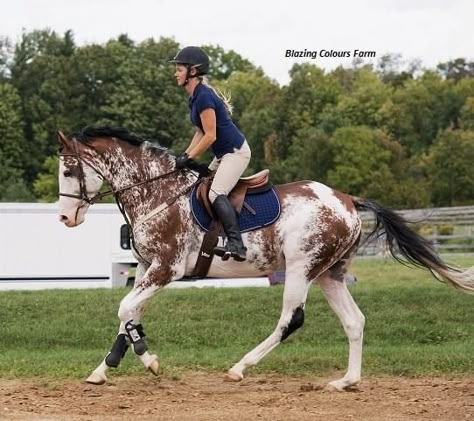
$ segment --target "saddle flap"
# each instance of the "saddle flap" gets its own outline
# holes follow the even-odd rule
[[[210,189],[210,185],[212,180],[208,178],[202,180],[199,184],[196,189],[196,194],[197,198],[203,205],[210,216],[213,217],[213,213],[211,204],[208,195]]]
[[[239,214],[241,212],[245,198],[245,196],[247,192],[248,186],[244,184],[238,183],[234,189],[233,189],[229,195],[229,200]]]

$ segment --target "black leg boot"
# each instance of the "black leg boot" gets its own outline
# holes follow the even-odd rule
[[[222,224],[227,237],[227,242],[225,247],[214,247],[214,253],[222,258],[222,260],[228,260],[231,256],[237,261],[246,261],[246,249],[243,244],[236,212],[226,195],[220,195],[214,200],[213,207],[214,211]]]

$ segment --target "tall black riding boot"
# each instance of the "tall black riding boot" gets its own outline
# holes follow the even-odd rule
[[[226,195],[218,195],[213,204],[213,208],[215,212],[222,224],[227,237],[227,241],[225,247],[214,247],[214,253],[222,258],[222,260],[227,260],[232,256],[237,261],[246,261],[246,252],[247,250],[243,244],[236,212]]]

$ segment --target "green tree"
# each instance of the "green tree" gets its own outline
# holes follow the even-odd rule
[[[466,100],[460,114],[459,126],[463,129],[468,130],[474,130],[474,96],[469,96]]]
[[[341,97],[337,105],[333,111],[338,116],[341,123],[345,126],[351,126],[364,125],[374,127],[378,127],[382,121],[386,119],[384,105],[391,100],[392,90],[389,86],[383,83],[377,74],[367,67],[356,71],[352,88],[352,92]]]
[[[23,117],[21,107],[21,100],[15,88],[10,83],[0,82],[0,190],[0,200],[5,201],[15,201],[27,198],[32,200],[32,196],[25,184],[23,177],[23,157],[26,147],[23,132]]]
[[[181,150],[190,141],[192,133],[192,127],[189,121],[187,100],[185,91],[177,86],[173,74],[173,69],[167,61],[171,53],[176,50],[178,44],[168,39],[162,39],[157,43],[152,40],[148,40],[135,47],[125,47],[121,44],[111,43],[107,44],[108,49],[117,50],[117,54],[123,58],[117,67],[117,78],[100,110],[100,122],[124,126],[134,130],[151,139],[157,140],[161,145]]]
[[[289,154],[289,150],[295,136],[306,128],[317,127],[321,124],[324,109],[337,103],[341,90],[341,88],[331,74],[325,74],[323,70],[311,64],[305,63],[303,64],[295,64],[290,71],[291,80],[288,86],[282,88],[280,105],[278,110],[278,114],[276,130],[277,135],[276,146],[276,152],[280,158],[286,159]]]
[[[464,58],[457,58],[457,59],[442,63],[438,64],[437,68],[440,73],[447,79],[451,79],[458,80],[474,76],[474,61],[469,62]]]
[[[435,205],[440,206],[446,206],[469,205],[474,204],[474,173],[473,169],[474,155],[474,131],[470,130],[454,130],[448,129],[440,134],[432,148],[430,154],[432,160],[430,170],[432,181],[433,200]]]
[[[402,89],[398,89],[394,94],[392,112],[391,117],[386,125],[386,129],[405,146],[410,154],[427,151],[440,131],[456,124],[459,114],[465,99],[454,88],[454,81],[444,81],[439,75],[427,70],[420,79],[407,81]]]
[[[233,50],[225,50],[221,46],[215,45],[204,45],[202,47],[210,57],[210,70],[209,75],[212,80],[226,80],[234,71],[247,72],[251,72],[256,70],[256,67],[249,61]]]
[[[11,41],[6,37],[0,36],[0,82],[8,80],[10,73],[9,67],[11,59],[13,55],[13,49]]]
[[[325,183],[327,182],[327,174],[333,163],[333,152],[331,148],[330,139],[328,135],[321,129],[310,127],[304,127],[295,135],[289,149],[289,156],[279,164],[274,167],[275,174],[280,182],[290,182],[296,180],[314,180]]]
[[[271,157],[264,151],[268,150],[268,144],[275,132],[277,121],[277,112],[280,99],[280,89],[277,83],[266,76],[260,71],[256,71],[246,72],[236,71],[225,81],[220,81],[216,82],[215,87],[230,95],[233,108],[232,119],[245,135],[249,143],[252,150],[252,158],[250,164],[249,172],[257,171],[271,164]]]
[[[58,128],[62,128],[65,132],[74,130],[74,114],[71,110],[71,104],[74,104],[75,92],[75,70],[70,60],[75,50],[72,34],[69,30],[63,37],[52,31],[34,31],[30,33],[24,33],[20,42],[16,45],[15,52],[11,68],[11,81],[17,89],[21,98],[24,118],[24,134],[27,141],[24,156],[24,167],[26,181],[30,185],[36,177],[46,157],[54,153],[57,149],[55,137],[55,133]]]
[[[403,60],[401,54],[384,54],[378,61],[376,66],[378,74],[380,74],[381,80],[385,83],[391,85],[395,87],[400,87],[408,80],[413,79],[413,74],[415,67],[411,66],[408,71],[402,69],[403,64]]]
[[[328,180],[331,185],[338,189],[352,194],[372,197],[370,186],[373,186],[375,181],[385,186],[386,175],[390,173],[390,164],[392,156],[392,152],[384,145],[388,140],[386,134],[379,130],[373,129],[363,126],[345,127],[336,130],[333,135],[330,141],[333,155],[333,160],[334,164],[328,173]]]
[[[56,155],[47,158],[44,163],[42,169],[34,183],[34,192],[40,202],[54,202],[58,200],[59,188],[58,178],[59,164],[59,157]]]

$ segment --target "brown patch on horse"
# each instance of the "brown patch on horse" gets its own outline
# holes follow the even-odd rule
[[[329,271],[331,278],[337,281],[343,282],[345,278],[347,271],[348,264],[357,251],[361,236],[360,234],[357,239],[347,252],[343,255],[341,259],[332,266]]]
[[[290,197],[290,198],[301,197],[314,199],[318,199],[318,196],[308,184],[308,181],[300,181],[279,185],[274,186],[277,193],[282,201]]]
[[[352,196],[333,189],[333,193],[335,197],[337,197],[347,210],[347,211],[352,212],[355,210],[355,207]]]
[[[277,230],[275,225],[262,229],[262,241],[263,243],[261,249],[263,255],[265,259],[270,267],[276,265],[278,261],[278,255],[279,253],[277,249]]]
[[[79,179],[80,178],[82,173],[81,172],[79,166],[78,159],[74,157],[69,156],[65,156],[63,159],[64,165],[67,170],[70,171],[72,177]]]
[[[151,285],[155,285],[164,286],[170,282],[175,274],[172,268],[178,261],[178,256],[184,252],[186,227],[179,212],[177,204],[173,204],[167,209],[167,213],[153,221],[153,225],[148,229],[148,233],[150,240],[147,245],[142,245],[140,252],[145,255],[150,255],[158,258],[160,267],[159,276],[154,276],[156,277],[140,286],[145,288]]]
[[[260,230],[249,233],[249,241],[252,242],[258,241],[261,254],[256,253],[254,256],[249,256],[249,260],[253,263],[258,270],[263,272],[277,268],[280,254],[277,227],[274,223],[273,225],[260,229]]]
[[[349,243],[352,239],[352,231],[345,221],[335,215],[333,210],[325,206],[323,206],[317,220],[309,230],[313,233],[309,236],[306,244],[304,250],[311,257],[307,272],[307,279],[312,280],[316,279],[322,273],[323,269],[328,267],[340,253],[342,249],[347,249],[350,245]],[[311,252],[318,245],[320,249],[311,256]],[[326,229],[317,229],[317,225],[329,227]]]

